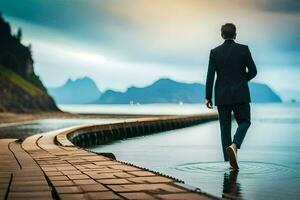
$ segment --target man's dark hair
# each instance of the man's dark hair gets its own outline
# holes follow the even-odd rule
[[[222,25],[221,30],[221,34],[224,40],[225,39],[235,39],[236,35],[236,26],[234,24],[230,23],[225,23],[227,24]]]

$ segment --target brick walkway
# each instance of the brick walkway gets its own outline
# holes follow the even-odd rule
[[[198,200],[213,199],[210,197],[190,190],[180,184],[175,180],[138,167],[128,165],[123,163],[85,150],[75,146],[69,146],[67,147],[56,145],[57,139],[60,140],[59,134],[74,128],[72,128],[31,136],[21,143],[13,139],[0,139],[0,199],[70,199],[74,200],[79,199],[161,199],[177,199]]]
[[[23,150],[20,144],[13,139],[1,139],[0,142],[0,159],[0,198],[3,199],[52,199],[52,190],[49,186],[45,176],[43,172],[36,162],[32,159],[30,155]]]

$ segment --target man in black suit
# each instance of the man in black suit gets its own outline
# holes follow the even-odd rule
[[[223,44],[211,50],[209,60],[206,84],[206,106],[211,109],[213,108],[212,103],[212,93],[215,74],[217,74],[215,85],[215,104],[217,107],[219,115],[223,152],[225,161],[229,160],[230,164],[234,169],[238,169],[237,154],[237,149],[240,148],[247,131],[251,123],[250,120],[250,102],[251,102],[248,82],[256,76],[257,70],[249,49],[246,45],[239,44],[234,41],[236,37],[236,29],[235,25],[231,23],[227,23],[221,27],[221,35],[225,41]],[[238,126],[232,142],[231,133],[231,115],[232,111],[238,124]]]

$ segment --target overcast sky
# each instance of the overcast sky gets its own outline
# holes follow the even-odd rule
[[[222,43],[220,36],[220,26],[228,21],[237,24],[237,42],[247,44],[251,51],[258,68],[259,76],[253,81],[266,83],[285,98],[290,98],[300,93],[300,0],[294,0],[194,0],[42,0],[28,0],[24,1],[16,0],[0,0],[0,10],[4,16],[10,23],[14,32],[18,27],[22,27],[24,37],[23,44],[32,44],[35,64],[35,70],[47,87],[60,86],[69,78],[76,78],[88,76],[95,80],[102,92],[107,89],[124,90],[131,85],[144,86],[162,77],[167,77],[180,81],[205,83],[209,50]]]

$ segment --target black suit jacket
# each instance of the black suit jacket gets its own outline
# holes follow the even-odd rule
[[[226,40],[223,44],[211,50],[210,55],[207,75],[206,86],[206,99],[211,100],[214,82],[215,73],[217,76],[215,86],[215,105],[225,105],[232,104],[247,103],[251,102],[250,94],[248,85],[248,81],[255,77],[257,73],[257,70],[249,49],[248,46],[236,43],[232,40]]]

